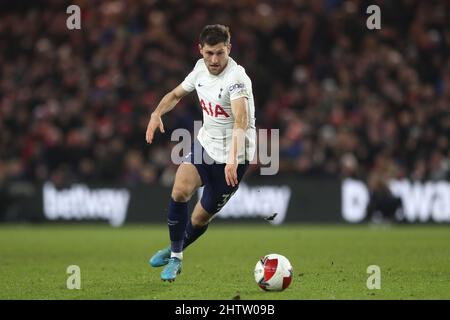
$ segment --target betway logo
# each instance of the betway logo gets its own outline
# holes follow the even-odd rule
[[[80,184],[74,185],[67,189],[57,190],[52,183],[48,182],[43,186],[44,214],[49,220],[62,219],[75,219],[79,220],[84,219],[103,219],[108,221],[113,226],[121,226],[125,220],[127,210],[130,197],[130,192],[126,189],[114,189],[106,188],[91,190],[86,185]]]
[[[423,183],[419,182],[413,182],[406,180],[390,180],[389,187],[392,193],[402,199],[404,210],[403,214],[405,219],[409,222],[426,222],[430,221],[439,222],[450,222],[450,183],[446,181],[428,182]],[[364,219],[366,215],[366,208],[369,202],[369,193],[365,184],[360,181],[351,179],[347,179],[343,181],[342,192],[342,213],[345,220],[351,222],[358,222]]]
[[[291,189],[287,186],[249,186],[244,183],[241,183],[239,188],[218,214],[218,217],[223,218],[255,218],[260,217],[264,218],[277,213],[277,215],[270,223],[278,225],[282,223],[285,219],[291,195]],[[202,189],[199,192],[199,197],[201,197]]]
[[[450,222],[450,183],[446,181],[430,182],[423,183],[415,182],[412,183],[406,180],[392,180],[389,184],[392,193],[402,198],[404,209],[405,218],[411,222],[417,221],[422,222],[426,222],[431,219],[436,222]]]

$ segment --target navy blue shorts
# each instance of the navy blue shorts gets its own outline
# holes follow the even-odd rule
[[[228,201],[237,190],[239,185],[233,186],[228,186],[226,182],[224,170],[226,164],[215,162],[197,140],[191,145],[191,152],[186,162],[194,164],[200,176],[204,188],[202,197],[200,201],[203,208],[212,215],[217,213]],[[238,182],[240,182],[244,175],[249,165],[248,160],[243,164],[238,164],[237,173]]]

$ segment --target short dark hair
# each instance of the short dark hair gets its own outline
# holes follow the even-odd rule
[[[205,26],[200,34],[199,39],[200,44],[202,47],[206,44],[212,46],[223,42],[227,45],[230,41],[231,36],[230,34],[229,27],[218,24],[213,25],[209,25]]]

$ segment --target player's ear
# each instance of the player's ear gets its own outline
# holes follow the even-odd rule
[[[198,48],[201,55],[203,55],[202,45],[200,44],[198,44]]]
[[[232,43],[229,43],[227,44],[228,54],[230,54],[232,45],[230,44]]]

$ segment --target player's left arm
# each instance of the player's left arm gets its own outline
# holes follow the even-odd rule
[[[238,183],[237,171],[238,163],[238,155],[242,152],[245,147],[245,143],[246,131],[248,127],[248,101],[246,97],[240,97],[231,101],[231,105],[232,113],[234,118],[234,122],[232,134],[232,140],[229,152],[227,163],[225,167],[225,177],[227,185],[236,186]]]

